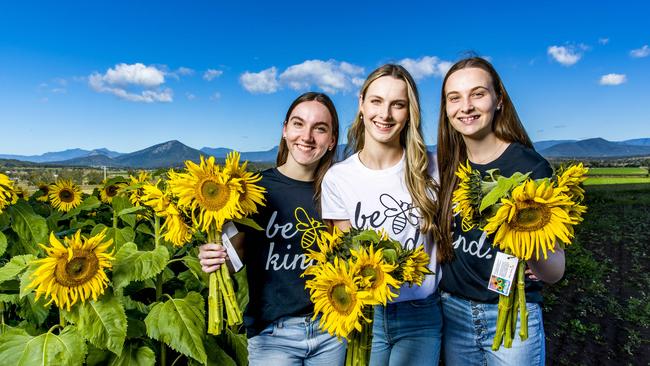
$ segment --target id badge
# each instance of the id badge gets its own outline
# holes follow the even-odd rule
[[[492,270],[489,283],[487,288],[490,290],[505,296],[509,295],[519,260],[516,256],[508,255],[502,252],[497,252],[497,253]]]
[[[234,247],[229,239],[236,235],[238,231],[234,224],[231,221],[223,225],[222,232],[222,244],[225,248],[227,252],[228,257],[236,273],[238,271],[243,267],[243,265]]]

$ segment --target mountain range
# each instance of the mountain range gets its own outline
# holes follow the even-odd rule
[[[17,165],[22,161],[27,165],[37,164],[42,165],[73,166],[98,166],[151,169],[182,166],[185,160],[198,161],[200,155],[214,156],[220,160],[225,158],[230,149],[221,147],[217,148],[204,147],[199,150],[187,146],[176,140],[172,140],[130,153],[120,153],[103,148],[94,150],[72,149],[29,156],[0,154],[3,165]],[[542,155],[548,158],[609,158],[643,156],[650,156],[650,138],[641,138],[617,142],[610,141],[600,138],[594,138],[583,140],[547,140],[534,143],[536,150]],[[269,150],[241,152],[241,159],[253,162],[275,162],[278,146]],[[341,153],[346,145],[339,145],[338,149]],[[429,150],[435,151],[436,146],[428,146]]]

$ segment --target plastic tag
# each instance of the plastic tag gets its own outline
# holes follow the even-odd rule
[[[516,272],[518,262],[518,258],[515,256],[508,255],[502,252],[497,252],[497,253],[492,270],[488,287],[489,290],[493,291],[505,296],[509,295],[514,277]]]
[[[227,252],[230,261],[236,273],[238,271],[243,267],[243,265],[234,247],[229,239],[236,235],[238,231],[234,224],[231,222],[229,222],[224,224],[222,228],[222,244],[225,248]]]

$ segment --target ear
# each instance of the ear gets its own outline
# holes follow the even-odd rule
[[[287,123],[286,120],[283,124],[282,133],[282,139],[286,139],[287,129]]]
[[[363,97],[360,93],[358,100],[358,107],[359,113],[360,111],[363,115]]]

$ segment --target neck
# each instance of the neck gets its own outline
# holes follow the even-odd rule
[[[378,170],[386,169],[396,165],[401,160],[405,150],[403,149],[398,140],[396,144],[387,144],[377,143],[376,141],[366,140],[363,149],[359,151],[359,158],[364,165],[369,169]]]
[[[317,164],[316,162],[313,166],[306,166],[298,164],[290,159],[286,159],[288,160],[282,165],[276,168],[284,175],[290,178],[295,180],[309,182],[314,181],[314,177]]]
[[[490,134],[482,139],[476,140],[465,138],[464,140],[467,150],[468,159],[472,162],[478,164],[487,164],[497,159],[509,145],[510,143],[500,139],[495,134]]]

